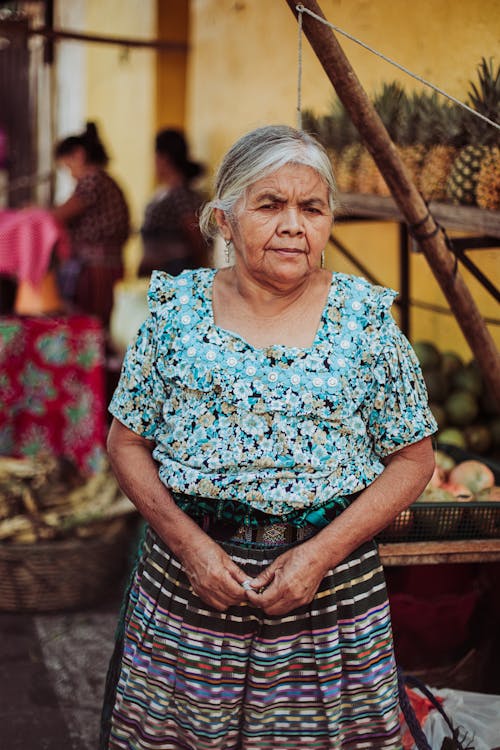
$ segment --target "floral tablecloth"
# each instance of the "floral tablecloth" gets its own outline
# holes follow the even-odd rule
[[[106,423],[104,360],[104,335],[101,324],[95,318],[87,316],[21,317],[0,317],[0,454],[17,457],[34,456],[44,452],[71,460],[79,470],[89,474],[98,469],[103,460]]]

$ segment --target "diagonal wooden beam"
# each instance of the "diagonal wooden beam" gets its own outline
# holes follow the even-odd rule
[[[418,242],[476,359],[491,397],[500,407],[500,355],[470,292],[462,277],[457,271],[455,257],[450,251],[444,237],[410,175],[386,129],[337,40],[331,28],[303,12],[302,26],[305,35],[377,165],[391,191],[393,197],[410,228],[417,227]],[[303,0],[302,6],[324,19],[324,15],[316,0]],[[296,17],[298,13],[295,0],[285,0]]]

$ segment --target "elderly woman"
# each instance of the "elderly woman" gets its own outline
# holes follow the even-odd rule
[[[183,272],[179,277],[153,274],[150,291],[151,313],[128,352],[119,385],[110,408],[115,418],[109,434],[109,455],[120,483],[149,525],[128,595],[123,638],[118,641],[108,683],[101,747],[112,748],[294,750],[303,742],[315,748],[400,748],[397,683],[385,582],[373,537],[418,496],[430,478],[434,466],[430,435],[436,430],[415,356],[389,313],[395,292],[322,268],[322,255],[329,237],[335,203],[334,181],[328,156],[312,136],[285,126],[267,126],[246,134],[230,150],[220,166],[214,200],[205,206],[200,222],[206,235],[220,232],[234,256],[232,267]]]

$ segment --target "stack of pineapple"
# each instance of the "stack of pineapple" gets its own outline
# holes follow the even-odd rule
[[[454,203],[470,205],[477,205],[482,208],[494,210],[500,208],[500,138],[499,131],[484,121],[466,112],[463,118],[463,131],[468,134],[467,143],[459,152],[454,162],[447,184],[448,198]],[[478,69],[478,86],[471,82],[468,103],[473,109],[496,123],[500,123],[500,65],[495,73],[491,59],[488,63],[483,57]]]
[[[496,128],[468,112],[463,108],[440,97],[436,93],[418,92],[408,95],[398,83],[385,84],[372,101],[392,140],[396,145],[416,184],[426,200],[447,201],[464,205],[476,205],[483,209],[500,210],[500,133]],[[310,111],[304,114],[304,128],[315,133],[329,150],[340,191],[389,196],[389,190],[371,155],[361,142],[357,131],[339,100],[335,100],[330,114],[317,118]],[[478,67],[478,83],[471,82],[468,103],[471,108],[495,122],[500,123],[500,65],[495,72],[492,61],[483,59]]]

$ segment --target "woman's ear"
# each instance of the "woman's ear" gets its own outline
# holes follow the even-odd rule
[[[214,210],[214,217],[224,240],[232,240],[232,233],[230,225],[227,220],[225,212],[222,209],[216,208]]]

